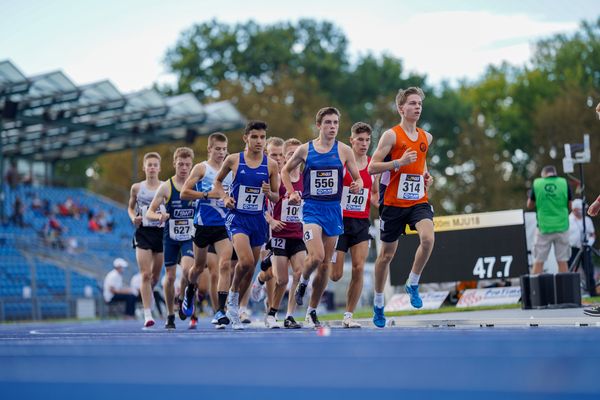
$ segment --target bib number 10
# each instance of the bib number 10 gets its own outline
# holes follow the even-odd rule
[[[498,258],[496,257],[480,257],[478,258],[473,270],[473,275],[478,277],[480,279],[505,278],[510,276],[510,268],[513,260],[513,256],[509,255],[500,257],[500,263],[494,274],[494,268],[496,265]]]

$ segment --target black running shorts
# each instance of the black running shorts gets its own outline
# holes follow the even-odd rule
[[[364,241],[368,241],[372,239],[369,233],[370,221],[366,218],[360,218],[362,219],[344,217],[344,233],[338,237],[336,248],[337,251],[347,252],[348,249]]]
[[[200,248],[204,248],[225,239],[229,239],[225,226],[211,226],[195,225],[195,234],[193,238],[194,243]]]
[[[306,245],[302,239],[286,238],[271,238],[270,242],[273,253],[276,256],[282,256],[290,258],[297,253],[302,251],[306,251]]]
[[[150,250],[154,253],[163,253],[163,238],[164,228],[152,227],[140,227],[134,232],[133,244],[133,248],[138,248],[146,250]]]
[[[407,225],[414,230],[417,223],[422,220],[427,219],[433,220],[434,213],[433,208],[429,203],[423,203],[408,207],[385,206],[381,216],[380,237],[382,241],[390,243],[398,240],[399,236],[405,233],[406,224]]]

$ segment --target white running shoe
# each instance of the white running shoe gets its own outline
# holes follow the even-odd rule
[[[155,324],[155,321],[153,319],[149,319],[145,321],[144,326],[142,329],[145,330],[151,330]]]
[[[322,326],[321,322],[318,319],[317,315],[316,310],[312,310],[309,314],[308,312],[305,319],[305,327],[310,328],[318,328]]]
[[[245,308],[239,310],[240,321],[244,324],[248,324],[252,323],[252,320],[251,320],[249,311]]]
[[[252,300],[257,303],[264,299],[266,295],[265,286],[264,284],[262,285],[258,283],[258,278],[257,278],[253,281],[251,289],[251,293],[250,295]]]
[[[354,321],[352,317],[344,317],[343,322],[343,328],[361,328],[361,324],[355,321]]]
[[[244,327],[240,319],[239,311],[239,307],[237,307],[229,303],[226,315],[229,319],[231,322],[233,331],[234,330],[242,330],[245,328]]]
[[[267,314],[264,321],[266,328],[271,329],[279,329],[280,327],[275,317]]]

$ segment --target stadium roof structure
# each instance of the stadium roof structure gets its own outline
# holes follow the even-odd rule
[[[224,101],[202,105],[191,93],[166,98],[153,88],[123,95],[109,80],[77,86],[61,71],[26,77],[11,61],[0,61],[0,157],[9,158],[13,157],[48,162],[71,159],[178,140],[192,140],[196,136],[243,127],[245,119],[230,102]]]

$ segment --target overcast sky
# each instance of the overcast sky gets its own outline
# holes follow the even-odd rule
[[[600,16],[600,0],[571,0],[439,1],[435,0],[407,1],[311,1],[239,1],[235,0],[215,1],[183,0],[169,2],[153,0],[87,1],[60,0],[48,1],[18,0],[0,0],[0,60],[9,59],[28,76],[61,68],[77,85],[109,78],[124,93],[151,86],[153,82],[173,82],[173,77],[168,74],[162,61],[167,49],[175,43],[180,33],[194,24],[215,18],[228,23],[243,22],[252,19],[262,24],[304,18],[332,21],[344,31],[350,42],[352,55],[387,52],[402,59],[409,70],[428,75],[431,83],[438,83],[443,79],[478,78],[487,64],[498,64],[504,60],[519,66],[529,59],[535,40],[561,32],[574,32],[583,20],[594,20]]]

